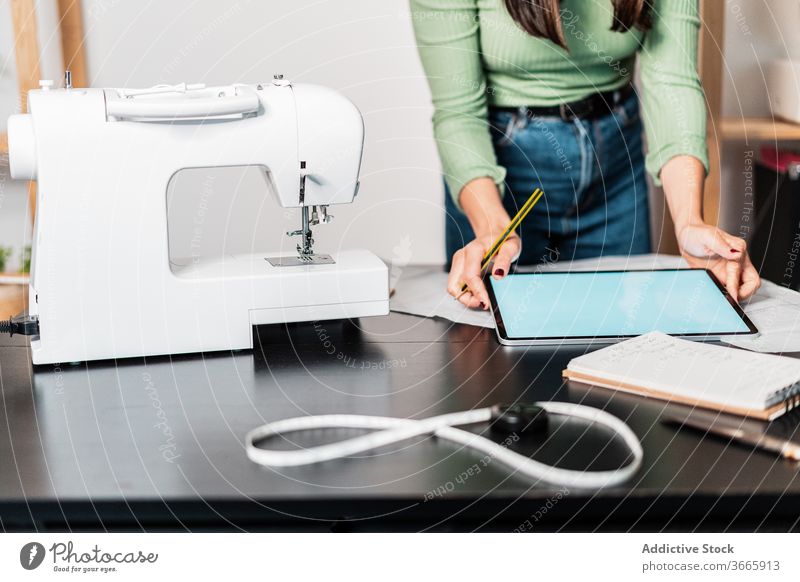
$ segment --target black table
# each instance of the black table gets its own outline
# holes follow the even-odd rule
[[[507,348],[499,345],[489,330],[393,313],[388,317],[255,328],[255,350],[228,353],[33,367],[24,339],[4,338],[0,353],[0,528],[7,530],[71,531],[90,530],[403,530],[580,531],[593,530],[797,530],[800,517],[800,483],[797,464],[710,437],[677,431],[660,423],[660,417],[680,410],[664,403],[562,381],[560,373],[570,359],[588,348]],[[627,421],[642,441],[646,459],[641,472],[624,487],[597,491],[565,490],[531,483],[496,464],[482,464],[480,455],[425,437],[358,458],[282,470],[265,469],[247,460],[242,441],[247,431],[263,422],[302,414],[357,413],[417,418],[517,400],[569,400],[600,407]],[[571,421],[555,421],[549,437],[527,436],[511,446],[536,458],[570,468],[611,469],[627,462],[626,447],[608,432]],[[326,442],[355,434],[347,429],[300,435],[286,447]],[[753,424],[775,434],[794,435],[800,420],[794,413],[771,425]]]

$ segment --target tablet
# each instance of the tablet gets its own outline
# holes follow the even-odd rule
[[[527,274],[511,274],[499,281],[487,276],[486,281],[499,340],[504,345],[527,345],[565,343],[611,343],[657,330],[675,336],[708,341],[717,341],[732,336],[754,336],[759,332],[711,272],[703,269],[666,269],[645,271],[561,272],[542,272]]]

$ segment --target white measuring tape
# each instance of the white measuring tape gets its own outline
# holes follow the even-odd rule
[[[625,423],[613,415],[593,407],[561,402],[537,402],[534,406],[540,407],[550,414],[583,419],[609,428],[622,438],[632,453],[633,459],[623,468],[607,471],[582,471],[563,469],[542,463],[508,449],[482,436],[454,427],[462,425],[493,421],[504,414],[498,406],[442,415],[419,420],[372,416],[335,414],[291,418],[269,423],[250,431],[246,436],[246,450],[248,458],[261,465],[271,467],[301,466],[348,457],[424,434],[430,434],[485,454],[532,480],[546,482],[554,485],[581,488],[601,488],[620,484],[631,478],[640,468],[643,458],[643,451],[639,439]],[[293,432],[328,428],[370,429],[374,432],[337,442],[298,450],[271,450],[258,447],[254,444],[269,437],[280,436]]]

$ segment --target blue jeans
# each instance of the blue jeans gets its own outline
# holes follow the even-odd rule
[[[532,265],[542,262],[543,257],[571,260],[609,255],[643,254],[650,252],[650,228],[639,103],[633,93],[610,114],[593,120],[565,121],[557,117],[532,116],[524,106],[515,112],[491,110],[489,119],[493,143],[499,164],[507,169],[506,190],[503,203],[511,217],[537,187],[541,187],[545,194],[518,229],[523,245],[519,265]],[[446,247],[448,262],[456,251],[474,238],[470,224],[446,191]]]

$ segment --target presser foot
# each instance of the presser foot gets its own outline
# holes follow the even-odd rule
[[[312,206],[312,213],[309,217],[309,207],[303,206],[301,213],[302,220],[301,229],[287,232],[287,236],[300,236],[302,243],[297,245],[297,256],[291,257],[269,257],[265,259],[272,265],[278,267],[323,264],[332,264],[336,262],[329,254],[314,254],[313,249],[314,240],[312,235],[311,226],[330,222],[333,217],[327,213],[327,206],[319,206],[322,213],[322,219],[318,213],[317,206]],[[301,199],[303,190],[301,187]]]

